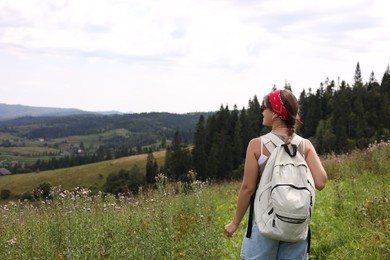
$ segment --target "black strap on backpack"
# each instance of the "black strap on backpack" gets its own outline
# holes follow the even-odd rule
[[[254,205],[256,194],[257,189],[260,181],[261,175],[259,172],[257,179],[257,181],[255,191],[252,195],[250,199],[249,212],[247,228],[246,235],[247,238],[251,238],[252,229],[254,213]]]
[[[250,206],[249,212],[247,228],[246,235],[247,238],[251,238],[252,228],[253,221],[254,209],[254,203],[256,192],[254,192],[250,199],[250,203],[249,208]],[[256,189],[257,191],[257,186]]]
[[[247,228],[246,235],[247,238],[251,238],[252,229],[253,223],[253,217],[254,205],[255,193],[254,193],[251,198],[250,202],[250,206],[248,222]],[[307,239],[308,240],[307,251],[308,255],[310,253],[311,241],[311,230],[309,225]]]
[[[311,230],[309,225],[308,229],[308,233],[307,240],[308,240],[307,251],[308,255],[310,252],[311,238]]]
[[[285,148],[284,149],[289,156],[291,157],[295,157],[297,153],[298,148],[297,147],[297,146],[293,144],[291,145],[293,152],[292,150],[292,154],[288,146],[288,144],[284,144],[281,146]]]
[[[254,203],[257,189],[259,184],[260,178],[261,175],[259,173],[258,177],[255,191],[251,197],[250,200],[248,222],[247,226],[246,235],[247,238],[251,238],[253,222],[254,210]],[[287,144],[283,144],[284,148],[287,153],[292,157],[296,156],[298,149],[299,148],[295,145],[291,145],[293,150],[291,154],[291,152]],[[311,230],[309,225],[307,239],[308,240],[307,251],[308,255],[310,253],[311,239]],[[305,148],[303,148],[304,152]]]
[[[246,235],[247,238],[251,238],[253,222],[254,212],[254,203],[256,195],[256,192],[260,181],[261,175],[260,173],[259,173],[257,178],[255,191],[252,195],[250,199],[249,212],[247,228]],[[267,145],[262,143],[261,145],[265,145],[265,146]]]

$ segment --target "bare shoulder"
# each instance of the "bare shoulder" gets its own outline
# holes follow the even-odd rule
[[[260,145],[261,143],[261,138],[260,137],[256,137],[256,138],[251,139],[249,143],[249,145]]]
[[[327,181],[327,174],[313,145],[310,140],[306,139],[305,140],[305,144],[306,146],[305,151],[306,157],[306,161],[311,171],[314,180],[315,186],[318,190],[322,190],[325,186]]]
[[[248,147],[260,147],[261,143],[261,141],[260,137],[256,137],[256,138],[251,139],[248,145]]]
[[[314,152],[316,153],[315,149],[312,143],[309,139],[304,138],[305,151],[306,157],[309,153]]]
[[[250,151],[256,154],[256,155],[259,154],[261,146],[262,145],[260,137],[256,137],[256,138],[251,139],[248,145],[247,151],[249,152]]]

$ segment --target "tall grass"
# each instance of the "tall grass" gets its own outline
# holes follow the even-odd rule
[[[72,190],[78,187],[88,187],[94,192],[96,192],[103,189],[107,176],[112,173],[118,172],[123,169],[130,169],[135,165],[143,172],[145,172],[147,154],[141,154],[117,159],[67,168],[45,171],[39,173],[21,174],[14,174],[6,176],[1,176],[0,181],[0,190],[7,189],[11,191],[13,199],[21,197],[23,193],[30,192],[41,184],[46,182],[53,186],[57,186],[61,185],[63,189]],[[154,157],[160,166],[164,165],[165,151],[153,152]]]
[[[242,223],[236,235],[232,238],[228,238],[223,235],[223,227],[234,215],[240,182],[213,184],[197,181],[191,172],[192,181],[188,184],[180,183],[170,183],[164,176],[160,175],[155,190],[143,190],[138,197],[121,196],[117,197],[100,193],[91,196],[91,190],[78,188],[68,192],[58,187],[52,189],[52,200],[29,202],[11,202],[0,207],[0,259],[238,259],[246,222]],[[317,194],[312,226],[312,243],[310,259],[390,259],[390,211],[389,207],[390,155],[390,144],[384,143],[375,145],[364,151],[356,151],[348,155],[326,157],[324,164],[331,179],[325,189]]]
[[[350,154],[339,156],[330,156],[325,161],[325,167],[330,178],[327,188],[318,194],[318,199],[312,224],[314,232],[312,257],[316,259],[390,259],[390,209],[389,205],[390,183],[390,142],[371,145],[366,151],[354,151]]]

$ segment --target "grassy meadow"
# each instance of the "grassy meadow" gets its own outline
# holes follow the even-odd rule
[[[104,145],[112,139],[120,137],[127,138],[133,137],[137,134],[125,129],[114,129],[97,134],[81,135],[77,135],[45,140],[41,139],[32,139],[22,138],[6,133],[0,132],[0,140],[10,140],[11,147],[6,147],[4,146],[0,147],[0,161],[4,160],[11,161],[18,161],[21,163],[34,164],[38,159],[45,160],[49,160],[53,157],[59,157],[59,153],[70,154],[75,149],[77,149],[82,142],[87,152],[88,151],[95,151],[100,145]]]
[[[208,183],[197,181],[192,172],[192,182],[188,184],[170,182],[160,174],[155,190],[143,190],[138,197],[113,196],[91,191],[89,188],[57,187],[52,188],[53,200],[30,202],[11,201],[0,206],[0,259],[238,259],[242,240],[246,226],[246,218],[242,223],[236,235],[232,238],[228,238],[223,235],[223,226],[230,221],[234,214],[240,182]],[[390,259],[390,209],[389,205],[390,185],[390,143],[373,144],[369,149],[340,156],[332,155],[322,158],[330,179],[326,188],[317,194],[312,224],[312,241],[310,259]],[[55,171],[49,174],[63,178],[66,173],[61,174]],[[90,169],[78,175],[89,174]],[[105,167],[113,167],[121,161],[115,161],[114,165]],[[2,186],[4,177],[0,177],[0,182]],[[95,174],[100,170],[94,169]]]
[[[132,166],[137,165],[142,172],[145,172],[147,154],[142,154],[133,156],[125,157],[113,160],[105,161],[84,165],[41,172],[37,173],[19,174],[0,176],[0,190],[7,189],[11,191],[11,198],[17,198],[26,192],[30,192],[41,184],[44,183],[48,183],[52,186],[61,186],[62,189],[71,190],[77,187],[89,188],[94,193],[102,189],[106,181],[107,176],[112,173],[120,171],[122,169],[131,169]],[[163,151],[153,153],[158,165],[163,165],[165,156],[165,152]]]

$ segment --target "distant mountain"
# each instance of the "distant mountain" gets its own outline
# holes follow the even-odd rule
[[[69,108],[57,108],[41,107],[37,107],[21,105],[12,105],[0,103],[0,121],[8,120],[17,118],[29,116],[34,117],[58,117],[74,115],[91,114],[100,114],[104,115],[121,114],[120,112],[114,111],[95,112],[85,111],[79,109]]]
[[[28,116],[5,120],[0,121],[0,134],[8,133],[13,136],[18,137],[32,139],[40,138],[49,139],[71,136],[78,136],[100,134],[118,129],[123,129],[127,130],[129,134],[125,137],[121,136],[114,136],[104,143],[109,147],[121,147],[125,145],[132,147],[150,145],[155,143],[163,138],[171,139],[174,135],[176,131],[180,132],[181,138],[187,142],[192,143],[196,126],[202,114],[206,120],[212,112],[208,112],[204,113],[198,112],[183,114],[176,114],[164,112],[152,112],[150,113],[116,114],[112,115],[93,114],[83,114],[64,116],[44,116],[38,117]]]

